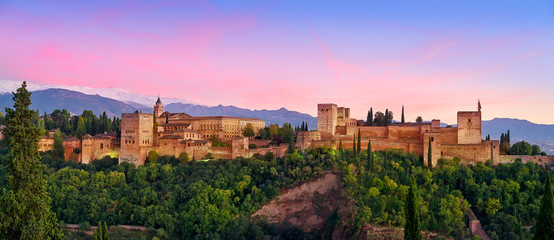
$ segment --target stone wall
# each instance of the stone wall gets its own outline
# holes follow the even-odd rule
[[[460,111],[457,115],[458,142],[458,144],[479,144],[481,141],[481,112],[469,111],[464,112]]]
[[[540,165],[553,165],[554,163],[554,156],[540,156],[520,155],[500,155],[499,158],[499,162],[502,163],[511,163],[515,162],[516,159],[521,159],[523,164],[524,163],[531,162],[536,163]]]
[[[483,162],[491,160],[492,164],[499,164],[499,155],[498,153],[499,143],[496,139],[491,141],[485,141],[481,143],[477,144],[441,144],[441,156],[445,158],[455,157],[459,157],[467,161],[472,162]]]

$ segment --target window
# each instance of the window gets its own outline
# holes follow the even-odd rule
[[[468,122],[471,122],[471,119],[468,119]]]

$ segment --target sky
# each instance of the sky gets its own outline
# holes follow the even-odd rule
[[[456,111],[477,109],[477,100],[481,100],[483,120],[499,117],[526,119],[536,123],[554,124],[554,1],[249,1],[12,1],[0,0],[0,79],[47,84],[126,89],[135,93],[180,98],[207,105],[231,105],[253,109],[277,109],[282,107],[316,116],[318,103],[332,103],[351,108],[352,117],[364,120],[371,106],[374,112],[389,109],[398,121],[403,104],[407,121],[414,121],[418,115],[425,120],[437,119],[450,124],[456,123]]]

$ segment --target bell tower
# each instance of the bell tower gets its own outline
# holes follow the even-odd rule
[[[154,111],[155,117],[159,117],[160,115],[164,113],[164,107],[161,101],[159,95],[158,98],[154,107]]]

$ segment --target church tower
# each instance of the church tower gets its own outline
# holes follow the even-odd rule
[[[164,113],[164,106],[163,106],[161,101],[159,97],[158,98],[154,107],[154,113],[156,118],[159,117]]]

